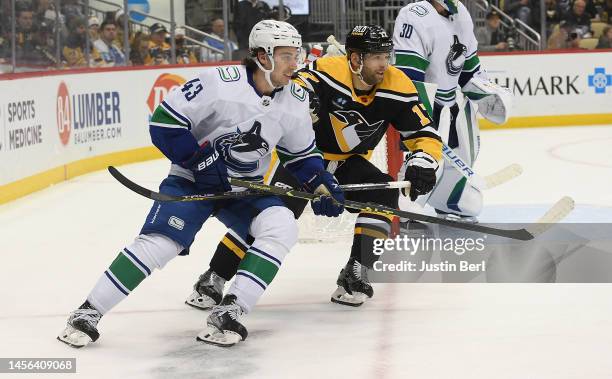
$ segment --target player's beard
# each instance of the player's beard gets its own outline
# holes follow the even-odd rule
[[[366,84],[371,85],[376,85],[382,82],[383,78],[383,75],[378,75],[375,70],[370,70],[363,67],[361,73],[362,79]]]

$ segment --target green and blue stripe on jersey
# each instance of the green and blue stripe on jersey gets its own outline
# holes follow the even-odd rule
[[[192,126],[190,120],[175,109],[165,101],[162,101],[153,114],[149,123],[149,130],[153,144],[169,159],[174,163],[180,163],[189,159],[199,148],[197,141],[190,131]]]
[[[411,79],[414,81],[419,81],[423,82],[425,77],[425,73],[429,65],[429,61],[418,53],[414,51],[410,50],[395,50],[396,60],[395,66],[402,71]]]

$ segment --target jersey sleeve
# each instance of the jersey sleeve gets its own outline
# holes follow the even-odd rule
[[[422,101],[414,84],[409,78],[403,77],[397,79],[407,81],[401,86],[406,89],[406,95],[397,98],[399,109],[394,118],[390,120],[395,129],[400,133],[401,142],[404,148],[410,151],[421,150],[430,155],[439,161],[442,157],[442,141],[426,108]]]
[[[402,9],[396,19],[393,35],[393,40],[396,61],[395,66],[405,73],[411,79],[417,81],[424,81],[425,72],[429,64],[429,54],[427,34],[424,29],[417,15],[412,12],[409,6]]]
[[[315,140],[315,136],[310,115],[308,109],[308,100],[306,91],[297,84],[292,84],[292,90],[303,91],[305,96],[296,108],[296,112],[289,122],[286,130],[276,147],[277,152],[279,159],[284,166],[295,175],[301,184],[312,177],[317,172],[323,170],[323,157],[321,153],[317,148]]]
[[[460,3],[460,6],[463,11],[461,17],[461,30],[464,37],[466,48],[466,58],[459,79],[459,86],[463,87],[467,84],[474,74],[480,70],[480,61],[477,54],[478,44],[474,31],[474,27],[472,19],[464,5]]]
[[[196,77],[182,86],[171,91],[155,110],[149,123],[149,130],[153,144],[169,159],[174,163],[180,163],[191,157],[199,148],[197,141],[190,130],[213,111],[213,100],[214,94],[212,90],[207,91],[201,77]]]

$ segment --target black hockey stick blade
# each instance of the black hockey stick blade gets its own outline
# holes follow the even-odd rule
[[[240,198],[252,196],[260,196],[264,195],[263,193],[250,191],[234,192],[228,192],[206,195],[195,195],[177,196],[160,193],[143,187],[127,178],[113,166],[108,166],[109,173],[119,182],[124,186],[136,193],[144,197],[161,202],[174,202],[197,201],[205,201]]]
[[[524,228],[518,229],[502,229],[476,224],[470,224],[406,211],[371,203],[363,203],[349,200],[345,200],[344,206],[350,208],[372,212],[384,213],[389,215],[393,215],[406,218],[417,221],[421,221],[443,225],[459,229],[488,234],[525,241],[533,239],[534,235]],[[261,184],[233,178],[230,178],[230,184],[250,189],[283,196],[287,196],[301,198],[309,200],[317,200],[319,196],[311,193]]]

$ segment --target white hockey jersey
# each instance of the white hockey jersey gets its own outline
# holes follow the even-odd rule
[[[271,97],[258,94],[244,66],[222,66],[203,69],[197,77],[188,81],[180,88],[173,89],[158,107],[151,118],[150,125],[161,128],[180,129],[188,130],[201,145],[208,140],[222,156],[231,177],[240,177],[252,180],[262,180],[270,164],[272,151],[276,148],[295,161],[320,154],[315,145],[315,138],[309,111],[308,94],[303,88],[293,82],[275,92]],[[193,180],[192,172],[175,163],[171,167],[170,174]]]
[[[477,41],[474,34],[471,16],[465,6],[459,1],[457,14],[446,17],[440,15],[428,1],[420,1],[408,5],[401,9],[396,19],[394,28],[393,39],[396,57],[396,66],[406,73],[413,80],[438,84],[435,101],[442,105],[453,105],[456,100],[455,92],[458,85],[464,85],[479,68],[480,64],[477,54]]]

